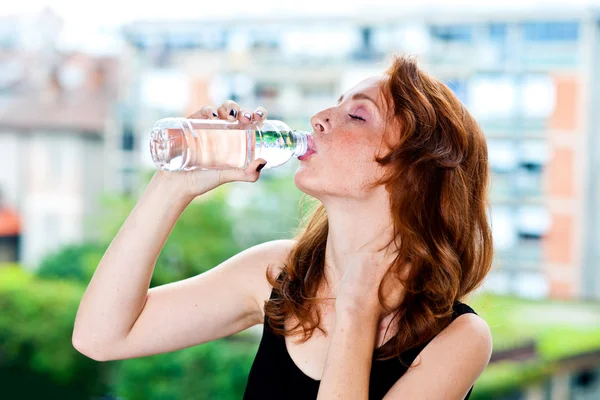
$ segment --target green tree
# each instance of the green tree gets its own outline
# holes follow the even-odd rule
[[[17,304],[32,302],[27,308],[46,310],[44,315],[32,314],[17,324],[12,318],[0,322],[0,344],[8,337],[8,349],[14,349],[24,371],[41,369],[48,374],[49,385],[59,387],[76,387],[76,382],[83,380],[84,389],[79,392],[101,394],[112,393],[125,399],[238,399],[242,397],[250,367],[258,346],[259,338],[247,332],[172,353],[131,360],[97,363],[78,354],[71,346],[72,326],[76,310],[84,290],[107,247],[133,208],[137,198],[110,195],[104,197],[101,208],[93,220],[89,220],[97,234],[95,242],[69,245],[45,258],[36,273],[37,277],[20,278],[18,274],[11,279],[24,281],[5,298]],[[290,173],[270,171],[257,184],[237,183],[226,185],[198,198],[187,207],[171,233],[157,261],[151,287],[182,279],[204,272],[249,246],[269,240],[288,237],[298,223],[298,202],[301,192],[295,187]],[[92,369],[89,375],[80,376],[74,372],[86,366]],[[63,366],[54,372],[49,370],[54,358]],[[60,345],[45,340],[48,331]],[[26,285],[25,296],[20,300],[19,292]],[[71,398],[66,393],[56,398]],[[24,309],[12,314],[23,315]],[[33,348],[28,344],[35,337]]]
[[[60,249],[56,252],[49,255],[44,258],[36,271],[38,277],[45,279],[72,280],[83,283],[89,282],[107,246],[103,244],[90,242],[90,243],[75,244],[69,245]]]
[[[170,235],[157,261],[152,282],[152,286],[187,278],[209,270],[223,261],[246,248],[265,241],[290,237],[291,233],[298,223],[298,209],[301,193],[295,186],[289,171],[276,172],[271,175],[264,175],[257,184],[242,183],[238,182],[222,186],[194,200],[182,214]],[[137,198],[112,195],[103,198],[103,207],[92,222],[100,231],[100,243],[110,243],[135,205]],[[95,256],[88,254],[81,258],[92,261]]]
[[[97,363],[79,354],[71,345],[71,337],[76,309],[83,292],[83,286],[69,281],[47,281],[40,279],[23,269],[15,266],[2,266],[0,270],[0,347],[0,386],[2,391],[1,398],[12,399],[56,398],[65,399],[81,399],[103,394],[107,387],[104,378],[108,364]]]
[[[143,358],[121,361],[114,373],[113,391],[117,396],[131,400],[201,400],[208,399],[236,400],[242,398],[250,368],[258,346],[258,340],[249,336],[248,340],[233,340],[234,337],[244,338],[247,334],[239,334],[232,337],[214,341],[180,351]]]

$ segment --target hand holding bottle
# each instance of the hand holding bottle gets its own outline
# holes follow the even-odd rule
[[[236,168],[200,169],[175,171],[159,170],[155,176],[159,180],[178,185],[183,194],[193,198],[209,191],[227,182],[240,181],[253,182],[257,181],[260,175],[260,171],[265,165],[267,161],[263,158],[257,158],[249,163],[247,167],[243,169]],[[236,122],[241,127],[254,123],[259,123],[265,120],[267,113],[265,109],[260,107],[253,112],[241,108],[235,102],[228,100],[221,105],[217,110],[210,106],[205,106],[188,117],[191,120],[215,120],[219,123],[226,121],[232,123]],[[202,152],[201,146],[206,144],[198,140],[194,142],[198,148],[192,148],[187,153],[190,158],[187,163],[191,165],[195,165],[201,162],[195,158],[210,157],[210,153]],[[226,137],[228,131],[222,131],[224,141],[231,143],[231,138]],[[174,146],[182,145],[182,143],[170,144]],[[174,135],[170,140],[177,139]]]

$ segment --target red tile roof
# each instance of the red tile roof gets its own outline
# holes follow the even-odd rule
[[[21,225],[20,218],[17,212],[15,210],[4,208],[0,210],[0,237],[9,236],[15,236],[20,234],[21,229]]]

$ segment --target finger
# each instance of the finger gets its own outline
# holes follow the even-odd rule
[[[250,165],[246,168],[245,172],[248,173],[254,172],[258,172],[260,173],[263,168],[266,167],[267,162],[264,158],[259,158],[250,163]]]
[[[417,355],[417,356],[414,360],[411,365],[411,367],[415,367],[420,364],[421,359],[420,355]]]
[[[238,104],[230,100],[228,100],[219,107],[217,111],[220,119],[232,121],[236,121],[239,114],[240,108]]]
[[[266,164],[266,160],[259,158],[248,165],[247,169],[241,170],[221,170],[221,178],[223,182],[243,181],[248,182],[256,182],[260,176],[261,170]]]
[[[245,124],[248,124],[252,122],[253,118],[253,113],[246,109],[241,109],[238,116],[239,121]]]
[[[199,110],[188,116],[188,119],[214,119],[218,118],[218,115],[214,109],[210,106],[204,106]]]
[[[263,107],[257,107],[257,108],[254,112],[253,117],[254,121],[260,122],[261,121],[265,120],[267,117],[267,112],[265,108]]]

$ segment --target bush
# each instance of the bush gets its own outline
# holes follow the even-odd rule
[[[0,358],[0,383],[3,398],[41,398],[82,399],[105,392],[105,383],[102,378],[108,365],[97,363],[80,354],[72,347],[71,340],[74,319],[77,307],[83,293],[83,286],[72,282],[46,281],[38,279],[30,273],[17,267],[0,267]]]
[[[0,307],[4,313],[0,317],[0,379],[13,395],[8,398],[41,398],[82,399],[111,393],[119,399],[238,399],[242,397],[250,368],[260,341],[246,332],[234,336],[176,352],[137,359],[102,363],[87,359],[72,348],[71,338],[75,314],[83,293],[106,249],[135,205],[136,198],[107,195],[95,221],[88,221],[95,227],[98,242],[70,245],[44,258],[34,275],[13,267],[0,272]],[[158,258],[150,286],[155,286],[187,278],[208,270],[247,247],[264,241],[286,237],[296,225],[298,191],[288,176],[263,180],[263,186],[238,183],[219,188],[189,205],[174,228]]]
[[[191,277],[206,271],[246,248],[265,241],[290,237],[290,232],[296,227],[298,218],[298,202],[301,192],[295,187],[290,176],[280,176],[262,180],[260,186],[237,182],[220,187],[200,197],[186,208],[170,234],[158,258],[150,286],[155,286]],[[103,207],[94,223],[101,235],[102,242],[108,243],[112,240],[135,205],[137,198],[119,196],[106,196],[103,200]],[[81,265],[94,259],[94,247],[81,246],[72,257],[73,262],[58,260],[64,264],[70,264],[73,268],[87,270],[87,265],[73,266],[79,259]],[[46,261],[53,268],[63,268],[53,260]]]
[[[72,280],[86,284],[89,282],[94,272],[106,249],[107,245],[92,243],[86,243],[67,246],[54,253],[49,255],[43,259],[35,273],[41,278],[46,279]]]
[[[248,374],[258,346],[258,341],[238,341],[226,338],[175,352],[137,359],[127,360],[120,362],[114,374],[113,390],[117,397],[129,400],[201,400],[216,399],[225,400],[242,398],[247,381]]]

